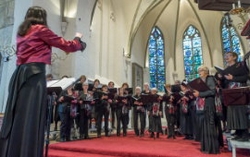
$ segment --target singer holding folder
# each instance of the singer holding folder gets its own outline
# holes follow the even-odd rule
[[[23,21],[19,27],[16,40],[17,42],[17,50],[16,54],[17,58],[16,62],[17,66],[10,81],[9,88],[9,95],[7,103],[2,128],[0,135],[0,157],[43,157],[44,136],[46,117],[46,98],[47,92],[46,88],[45,67],[46,64],[51,64],[51,46],[59,48],[67,52],[74,52],[80,50],[84,51],[86,44],[81,41],[82,34],[77,33],[74,40],[68,41],[58,36],[50,30],[47,24],[47,15],[46,10],[38,6],[34,6],[29,8]]]
[[[216,76],[218,80],[220,80],[224,89],[231,89],[239,87],[246,86],[246,84],[248,77],[249,72],[247,68],[241,62],[237,62],[238,55],[234,52],[227,52],[224,57],[227,64],[225,70],[223,70],[228,72],[225,74],[218,72]],[[248,126],[247,121],[248,121],[247,112],[247,106],[245,105],[229,105],[231,106],[227,106],[227,127],[230,131],[231,129],[236,130],[234,139],[232,140],[244,141],[248,141],[248,129],[247,131]]]
[[[194,90],[194,96],[200,98],[204,98],[204,108],[203,106],[204,117],[201,122],[201,150],[203,153],[210,154],[216,154],[220,153],[219,141],[219,137],[217,129],[217,124],[215,116],[215,111],[216,113],[215,106],[215,102],[216,84],[215,80],[213,76],[209,76],[209,69],[205,66],[201,65],[198,69],[199,76],[202,81],[207,85],[209,89],[205,91],[200,91]],[[202,104],[197,104],[200,105]]]

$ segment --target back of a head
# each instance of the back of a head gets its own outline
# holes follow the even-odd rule
[[[33,6],[29,8],[26,13],[25,18],[23,22],[19,27],[18,34],[20,36],[24,36],[27,32],[31,26],[32,25],[40,24],[43,25],[47,26],[47,15],[46,10],[39,6]]]

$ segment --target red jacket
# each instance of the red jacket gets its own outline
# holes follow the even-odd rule
[[[17,36],[17,65],[34,62],[39,62],[47,64],[51,64],[51,47],[53,46],[61,49],[64,51],[69,52],[73,52],[78,50],[82,50],[83,48],[79,40],[77,39],[71,40],[73,41],[68,41],[58,36],[54,33],[47,27],[46,26],[37,24],[38,25],[32,25],[25,36]]]

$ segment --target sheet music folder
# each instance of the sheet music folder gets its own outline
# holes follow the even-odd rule
[[[229,106],[242,105],[248,105],[250,100],[250,86],[246,86],[248,87],[242,87],[230,89],[223,89],[222,92],[224,102],[225,106]]]
[[[192,88],[190,89],[192,90],[196,90],[200,92],[204,92],[205,91],[210,90],[210,89],[206,84],[201,78],[196,78],[198,79],[195,79],[188,83],[188,87]]]
[[[230,74],[230,70],[229,72],[230,69],[226,68],[228,69],[224,69],[218,66],[214,66],[214,67],[218,73],[222,75],[226,75]]]
[[[141,97],[140,101],[145,104],[146,103],[160,102],[158,101],[159,95],[144,94],[141,94],[140,99]]]
[[[47,82],[47,93],[50,94],[53,92],[54,92],[58,95],[60,95],[61,92],[66,89],[76,81],[76,79],[74,78],[64,78],[60,80],[54,80]]]

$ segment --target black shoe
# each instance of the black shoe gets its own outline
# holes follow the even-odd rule
[[[139,135],[141,136],[139,137],[144,137],[144,133],[143,133]]]
[[[154,133],[152,132],[150,136],[150,138],[154,138]]]
[[[90,137],[89,136],[85,136],[84,139],[90,139]]]
[[[159,138],[159,133],[157,133],[156,138]]]
[[[117,133],[117,136],[120,136],[120,133]]]
[[[168,139],[169,139],[173,136],[168,135],[167,138]]]
[[[187,140],[190,138],[187,136],[186,136],[182,139]]]

